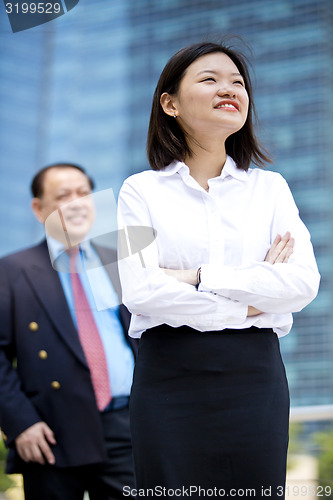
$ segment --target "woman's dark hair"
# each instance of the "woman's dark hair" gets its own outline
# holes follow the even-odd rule
[[[94,181],[87,175],[86,170],[82,167],[76,164],[70,163],[54,163],[43,168],[36,173],[32,181],[30,186],[33,197],[38,198],[42,198],[43,195],[44,181],[45,176],[48,171],[53,168],[73,168],[78,170],[84,174],[87,178],[92,191],[94,188]]]
[[[255,114],[251,81],[246,58],[242,53],[231,48],[224,42],[216,43],[206,42],[191,45],[180,50],[168,61],[160,76],[153,98],[147,141],[147,154],[152,169],[157,170],[162,169],[174,160],[183,161],[187,155],[191,156],[191,151],[186,140],[186,135],[175,119],[164,112],[160,102],[161,95],[166,92],[172,95],[177,93],[182,79],[188,67],[199,57],[212,53],[221,52],[227,55],[234,63],[243,77],[249,100],[248,116],[244,125],[241,129],[230,136],[226,139],[226,153],[232,157],[240,169],[247,170],[252,162],[258,166],[263,167],[265,162],[272,162],[255,137],[253,121]]]

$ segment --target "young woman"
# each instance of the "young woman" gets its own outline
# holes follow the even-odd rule
[[[254,111],[249,73],[242,55],[223,44],[203,43],[184,48],[169,60],[161,75],[154,95],[148,137],[148,156],[152,170],[133,175],[125,181],[119,196],[119,221],[129,238],[121,244],[119,265],[124,302],[133,314],[130,333],[134,338],[142,335],[131,396],[131,427],[138,489],[152,488],[157,497],[160,488],[172,489],[178,497],[200,497],[210,489],[218,496],[245,496],[244,490],[251,490],[251,497],[284,498],[288,433],[289,397],[284,367],[280,354],[278,337],[288,333],[292,323],[291,313],[300,310],[315,298],[318,290],[319,276],[308,232],[301,220],[287,184],[279,174],[257,168],[249,168],[251,163],[261,166],[269,160],[255,138],[252,119]],[[147,227],[154,228],[147,238]]]

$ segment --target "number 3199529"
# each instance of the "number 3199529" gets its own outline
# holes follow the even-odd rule
[[[42,2],[34,3],[28,3],[26,2],[21,4],[17,3],[13,3],[7,2],[5,6],[7,14],[17,13],[18,14],[33,14],[37,13],[42,14],[56,14],[60,13],[61,9],[61,3],[49,3],[51,2],[46,3]]]

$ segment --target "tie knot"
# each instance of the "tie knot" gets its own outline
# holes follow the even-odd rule
[[[66,252],[69,256],[70,272],[73,273],[79,272],[77,271],[76,260],[79,253],[79,249],[76,245],[76,247],[73,247],[66,250]]]
[[[72,247],[66,250],[66,252],[70,257],[72,259],[76,258],[79,252],[79,249],[76,245],[75,247]]]

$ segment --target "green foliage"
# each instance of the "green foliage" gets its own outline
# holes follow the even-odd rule
[[[324,487],[331,487],[331,496],[324,495],[326,499],[333,498],[333,428],[325,432],[320,432],[315,435],[315,441],[318,446],[319,444],[318,465],[318,485]]]
[[[0,491],[4,491],[6,490],[14,485],[14,483],[10,477],[6,475],[4,471],[5,467],[5,463],[6,457],[7,452],[3,442],[0,437]]]
[[[303,429],[302,423],[294,422],[290,423],[289,432],[289,441],[288,454],[287,469],[289,470],[293,468],[294,464],[294,456],[299,453],[300,453],[302,449],[302,445],[300,437]]]

